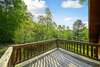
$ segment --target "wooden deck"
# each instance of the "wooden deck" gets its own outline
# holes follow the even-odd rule
[[[30,60],[30,61],[27,61],[31,63],[28,63],[26,62],[26,64],[22,64],[17,66],[17,67],[100,67],[100,65],[98,65],[93,63],[93,64],[91,62],[90,63],[87,63],[88,61],[87,62],[84,61],[82,61],[82,59],[79,60],[71,56],[71,55],[67,54],[62,51],[60,49],[57,49],[54,51],[44,56],[43,57],[36,60],[36,59],[33,61]],[[34,59],[34,58],[33,59]],[[30,62],[31,61],[31,62]]]

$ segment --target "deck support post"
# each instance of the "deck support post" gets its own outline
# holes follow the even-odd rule
[[[100,30],[99,32],[100,28],[100,9],[99,4],[100,6],[100,0],[89,0],[89,38],[90,42],[99,43],[100,43]]]

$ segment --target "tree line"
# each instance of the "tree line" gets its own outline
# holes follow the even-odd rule
[[[32,19],[31,12],[30,14],[27,10],[27,8],[24,2],[20,0],[15,0],[12,2],[7,2],[3,3],[6,5],[0,5],[0,43],[24,43],[37,41],[50,39],[59,38],[70,40],[87,41],[88,41],[88,28],[83,24],[81,20],[76,20],[73,25],[73,29],[68,28],[70,27],[65,27],[65,25],[57,25],[55,21],[53,21],[53,17],[51,12],[49,8],[46,8],[45,11],[45,16],[42,16],[42,15],[38,17],[38,21],[34,21],[36,20]]]

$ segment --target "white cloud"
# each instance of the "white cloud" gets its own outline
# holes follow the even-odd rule
[[[24,1],[27,6],[28,10],[39,9],[47,7],[46,6],[46,2],[44,1],[40,1],[42,0],[38,1],[40,0],[24,0]]]
[[[44,1],[40,1],[37,0],[33,1],[33,8],[35,9],[39,9],[47,7],[46,6],[46,2]]]
[[[74,19],[71,17],[66,17],[65,16],[64,21],[72,21]]]
[[[39,13],[33,13],[33,16],[37,18],[38,16],[42,15],[43,16],[47,16],[45,14]]]
[[[74,0],[76,1],[70,0],[65,0],[67,1],[63,1],[61,5],[63,8],[81,8],[82,6],[79,2],[79,0]]]
[[[88,27],[88,21],[83,21],[83,23],[86,24],[84,25]]]
[[[36,16],[36,17],[40,15],[44,15],[42,12],[43,9],[46,8],[47,6],[46,6],[46,2],[42,0],[39,1],[39,0],[24,0],[25,4],[27,5],[27,8],[29,12],[31,12],[33,15]],[[39,11],[37,12],[37,11]],[[41,11],[41,12],[40,11]],[[39,12],[39,13],[38,13]]]

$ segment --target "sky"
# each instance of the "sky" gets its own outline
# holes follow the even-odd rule
[[[38,17],[40,15],[45,15],[44,12],[45,8],[48,7],[52,13],[53,17],[53,20],[57,23],[55,24],[69,26],[71,29],[73,24],[77,19],[81,19],[84,24],[88,25],[88,7],[87,3],[81,4],[80,5],[79,0],[39,0],[41,1],[37,0],[24,0],[24,1],[27,6],[28,11],[32,13],[34,15],[36,16],[34,17]]]

